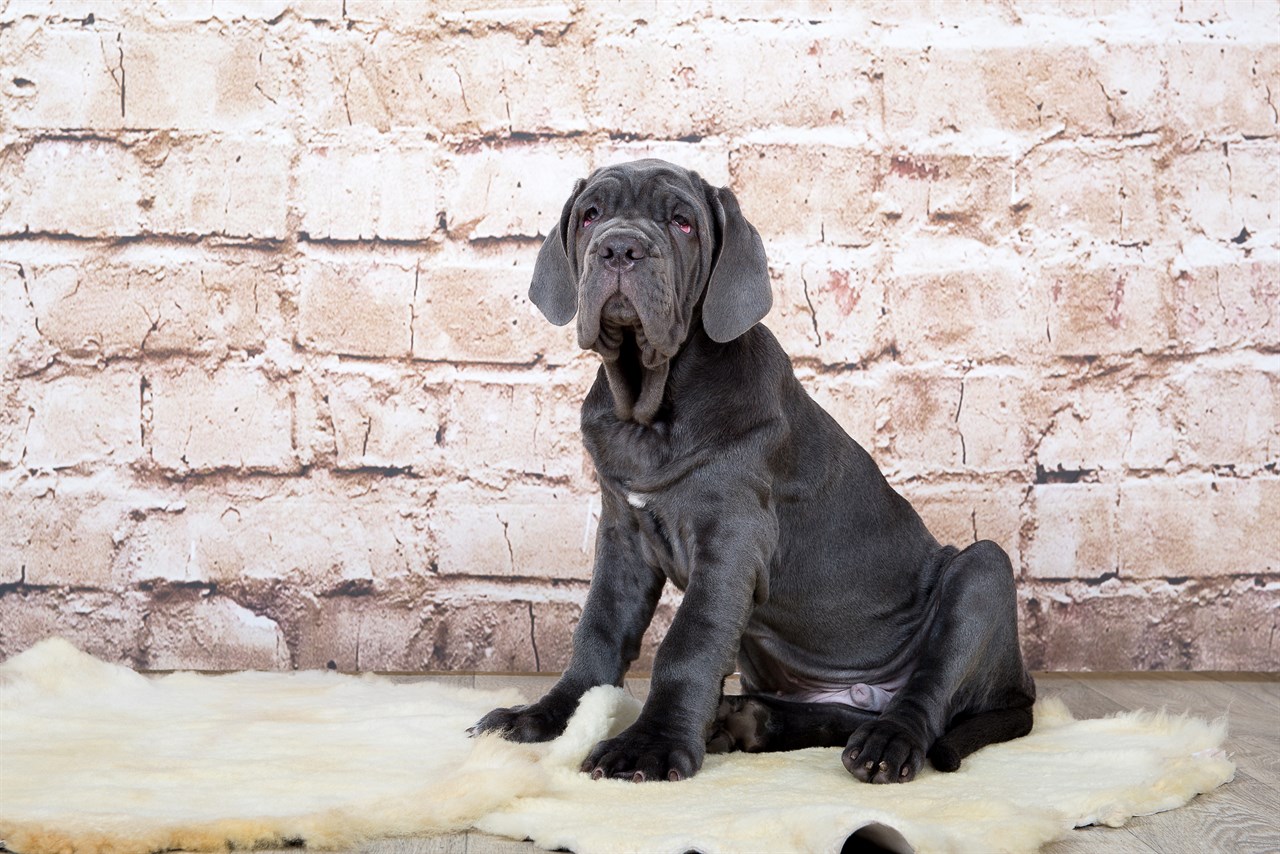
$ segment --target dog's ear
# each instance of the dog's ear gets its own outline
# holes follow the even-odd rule
[[[572,320],[577,310],[577,283],[567,243],[570,227],[570,217],[577,198],[585,185],[585,181],[579,179],[562,210],[559,222],[546,237],[536,260],[529,292],[530,299],[554,325],[563,326]]]
[[[762,319],[771,308],[772,298],[768,268],[763,243],[757,231],[743,216],[735,196],[729,189],[708,187],[708,198],[717,231],[712,270],[703,303],[702,320],[705,331],[715,342],[724,343],[740,336]]]

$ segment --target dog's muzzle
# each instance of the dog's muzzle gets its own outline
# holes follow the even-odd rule
[[[599,235],[589,246],[581,286],[578,322],[578,344],[584,349],[594,350],[607,360],[617,359],[628,342],[635,343],[642,366],[652,369],[674,357],[675,347],[660,347],[653,342],[672,336],[664,334],[664,327],[672,325],[671,308],[665,295],[669,288],[661,272],[662,259],[653,252],[649,243],[641,234],[629,228],[617,228]]]

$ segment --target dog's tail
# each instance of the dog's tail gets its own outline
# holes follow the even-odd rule
[[[999,709],[980,713],[957,722],[935,742],[928,755],[931,764],[939,771],[950,772],[958,769],[964,757],[989,744],[1011,740],[1025,735],[1031,731],[1033,722],[1032,709],[1028,707]]]

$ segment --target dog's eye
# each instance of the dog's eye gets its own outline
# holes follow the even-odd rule
[[[688,234],[691,232],[692,225],[686,217],[677,214],[672,217],[671,222],[679,228],[683,233]]]
[[[599,213],[596,207],[592,206],[583,215],[582,224],[583,228],[588,227],[598,218]]]

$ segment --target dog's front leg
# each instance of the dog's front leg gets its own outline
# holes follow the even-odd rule
[[[506,739],[522,742],[546,741],[562,734],[583,693],[598,685],[620,685],[627,667],[638,655],[643,634],[653,616],[665,579],[661,572],[642,563],[635,533],[622,520],[621,511],[605,494],[592,579],[584,609],[574,633],[571,660],[561,678],[543,698],[531,705],[494,709],[469,730],[473,735],[489,731],[500,732]]]
[[[580,767],[595,778],[608,777],[637,781],[685,779],[698,771],[704,758],[706,737],[718,707],[724,678],[733,671],[741,637],[755,602],[763,598],[767,589],[767,567],[777,529],[772,513],[762,512],[736,519],[696,523],[690,528],[706,532],[719,527],[723,533],[698,539],[693,543],[693,560],[684,599],[656,655],[650,693],[637,722],[616,737],[597,744]]]

